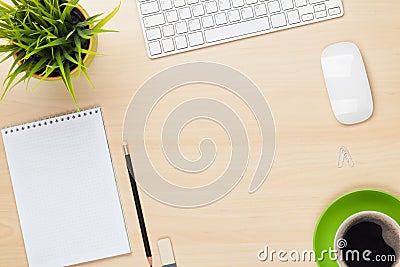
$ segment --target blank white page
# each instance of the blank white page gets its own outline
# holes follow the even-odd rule
[[[106,135],[100,108],[93,109],[21,125],[1,130],[2,134],[25,246],[27,256],[30,267],[56,267],[67,266],[132,252],[130,246]]]

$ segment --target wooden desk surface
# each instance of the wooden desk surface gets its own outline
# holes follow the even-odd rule
[[[156,266],[161,266],[155,241],[166,234],[172,238],[178,265],[186,267],[233,267],[262,266],[268,264],[258,262],[256,253],[266,245],[276,249],[312,249],[313,232],[318,219],[329,203],[339,196],[353,190],[365,188],[382,189],[400,198],[399,172],[400,168],[400,38],[399,1],[344,0],[346,15],[342,18],[295,29],[238,41],[155,60],[147,59],[136,6],[134,0],[125,0],[116,18],[107,27],[119,29],[120,33],[100,35],[98,52],[108,56],[98,56],[90,67],[90,74],[97,87],[96,91],[91,90],[84,78],[75,81],[80,107],[99,105],[103,108],[108,136],[134,254],[93,262],[81,266],[147,266],[124,160],[121,142],[124,113],[131,98],[144,81],[161,70],[184,62],[207,61],[222,63],[239,70],[253,80],[263,92],[272,109],[276,124],[277,147],[275,160],[267,181],[256,194],[250,195],[247,190],[258,155],[251,155],[249,168],[239,185],[226,197],[212,205],[197,209],[177,209],[160,204],[142,192],[141,196],[146,217]],[[362,51],[369,75],[375,106],[374,115],[368,122],[348,127],[340,125],[332,114],[320,67],[320,55],[323,48],[332,43],[346,40],[356,42]],[[34,92],[26,92],[22,85],[14,89],[0,105],[0,128],[70,110],[75,107],[61,82],[44,84]],[[4,149],[0,149],[0,267],[27,267],[27,262]],[[112,10],[119,0],[97,1],[82,0],[82,4],[91,14]],[[342,144],[348,147],[355,162],[355,167],[338,169],[336,165],[338,149]],[[183,138],[181,146],[188,157],[197,158],[197,132],[192,139],[189,131]],[[214,137],[224,149],[224,133],[216,128]],[[156,132],[145,140],[149,146],[159,141]],[[12,62],[8,61],[0,66],[1,80]],[[164,159],[160,151],[151,149],[162,167]],[[218,96],[218,91],[207,89],[203,91]],[[298,266],[315,266],[315,263],[299,263]],[[183,101],[186,93],[182,90],[180,96]],[[275,261],[274,266],[287,266]],[[214,176],[222,168],[214,168]],[[203,127],[201,123],[189,127]],[[167,110],[156,115],[162,117]],[[232,108],[238,103],[232,100]],[[250,145],[257,147],[256,141]]]

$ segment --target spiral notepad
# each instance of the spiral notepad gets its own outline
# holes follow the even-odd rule
[[[2,134],[25,246],[27,256],[30,267],[54,267],[67,266],[132,252],[130,246],[125,224],[100,107],[92,109],[20,125],[1,130]]]

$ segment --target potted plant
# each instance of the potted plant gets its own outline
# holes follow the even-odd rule
[[[83,73],[93,87],[87,71],[88,67],[96,53],[97,45],[97,34],[112,31],[103,29],[104,25],[118,12],[120,4],[109,14],[100,20],[100,14],[91,16],[78,4],[79,0],[12,0],[13,6],[0,0],[0,39],[6,40],[6,44],[0,45],[0,53],[5,55],[0,64],[10,58],[15,59],[3,83],[4,88],[0,99],[3,99],[7,92],[23,81],[26,83],[27,88],[32,77],[40,80],[33,88],[34,90],[43,80],[62,80],[79,111],[71,76]]]

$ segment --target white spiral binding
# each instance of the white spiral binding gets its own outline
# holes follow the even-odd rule
[[[76,112],[71,111],[48,117],[31,122],[23,123],[17,125],[4,128],[1,132],[5,135],[9,135],[22,131],[31,130],[39,127],[43,127],[76,119],[83,117],[90,116],[94,114],[101,113],[101,108],[98,106],[94,106],[96,107],[89,108]]]

